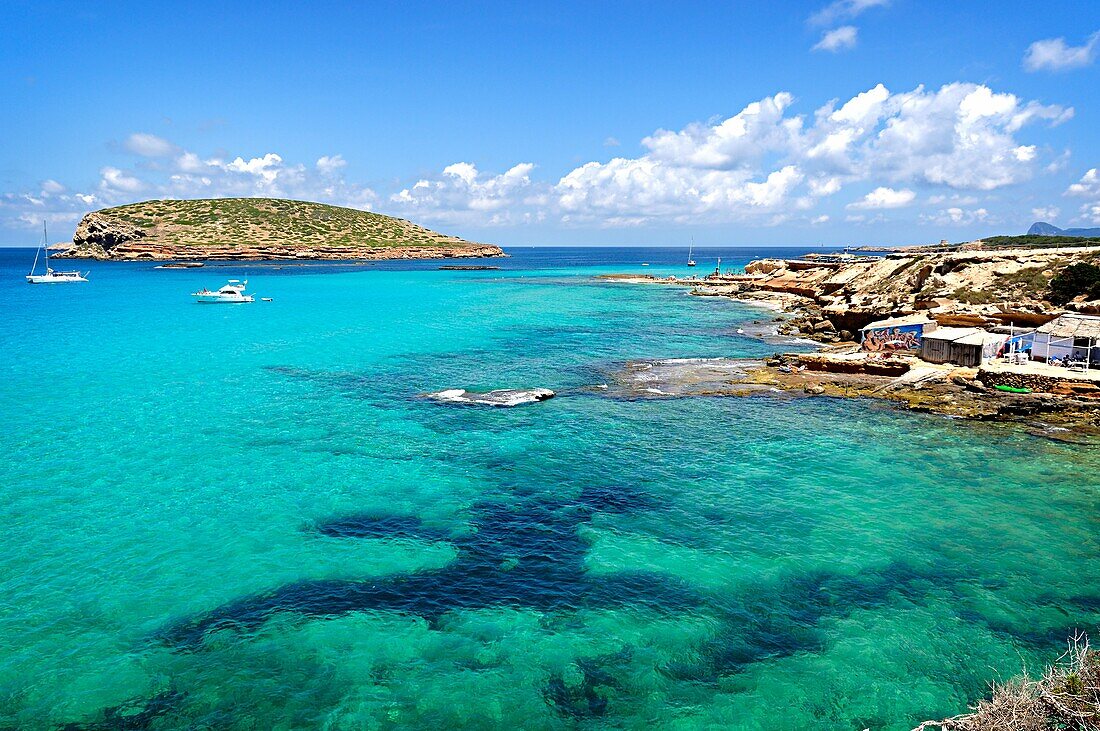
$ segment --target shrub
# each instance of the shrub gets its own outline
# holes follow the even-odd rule
[[[960,302],[973,305],[980,304],[988,304],[997,301],[997,296],[992,292],[985,290],[972,290],[965,287],[961,287],[952,292],[952,298]]]
[[[1090,648],[1087,638],[1082,634],[1076,634],[1070,638],[1068,650],[1048,669],[1041,679],[1033,680],[1025,677],[1002,684],[993,684],[990,697],[980,700],[969,713],[944,720],[923,722],[913,731],[1051,731],[1058,729],[1077,731],[1091,731],[1100,727],[1100,655]]]
[[[1049,300],[1054,304],[1063,305],[1081,294],[1085,295],[1090,299],[1100,299],[1100,267],[1087,263],[1078,263],[1066,267],[1051,279]]]

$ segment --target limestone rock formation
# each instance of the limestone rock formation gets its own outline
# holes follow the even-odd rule
[[[84,216],[78,225],[73,238],[73,245],[59,256],[76,258],[110,259],[112,251],[117,247],[142,240],[147,235],[144,230],[117,218],[112,218],[97,211]]]
[[[858,256],[809,256],[793,260],[764,259],[748,264],[745,277],[734,277],[730,283],[742,293],[762,292],[789,295],[800,299],[798,328],[819,335],[845,331],[850,335],[873,320],[928,310],[941,325],[977,326],[1001,324],[1038,325],[1052,318],[1052,307],[1045,301],[1051,277],[1064,267],[1077,262],[1100,260],[1100,247],[1067,247],[1063,248],[984,250],[945,252],[902,252],[878,257]],[[1072,303],[1075,308],[1091,312],[1095,303]]]

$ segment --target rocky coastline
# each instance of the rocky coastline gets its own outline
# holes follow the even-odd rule
[[[713,358],[629,362],[608,376],[610,383],[601,393],[612,398],[643,399],[691,397],[750,397],[767,394],[796,398],[876,399],[908,411],[970,421],[1015,423],[1040,436],[1074,442],[1100,439],[1100,386],[1087,384],[1026,394],[997,390],[1000,381],[992,371],[948,366],[929,367],[910,355],[868,360],[848,349],[830,349],[812,353],[779,353],[765,360]]]
[[[602,275],[608,282],[685,287],[695,296],[723,297],[770,311],[765,319],[777,334],[816,341],[817,353],[781,352],[764,361],[737,361],[736,376],[715,380],[715,362],[698,368],[656,369],[671,375],[642,389],[631,386],[635,363],[613,377],[622,393],[635,397],[703,395],[747,396],[771,391],[789,395],[881,399],[904,409],[968,420],[1019,422],[1056,438],[1100,437],[1100,384],[1091,379],[1014,373],[990,365],[979,369],[926,363],[911,353],[878,354],[859,350],[858,330],[873,321],[922,313],[942,326],[981,327],[1041,325],[1065,311],[1100,313],[1100,301],[1076,300],[1059,309],[1042,298],[1047,284],[1056,271],[1073,263],[1100,261],[1100,247],[1068,247],[1063,249],[931,252],[900,252],[885,256],[811,255],[786,260],[764,259],[749,263],[743,272],[716,272],[706,277],[675,278],[640,274]],[[1024,394],[1005,391],[1003,387],[1030,391]]]

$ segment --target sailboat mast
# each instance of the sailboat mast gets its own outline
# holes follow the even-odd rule
[[[45,253],[47,272],[49,268],[49,253],[48,238],[46,228],[46,223],[43,219],[43,249]],[[36,257],[37,260],[37,254]]]
[[[32,264],[32,268],[29,273],[30,275],[34,275],[37,267],[37,263],[40,253],[40,249],[36,247],[36,251],[34,263]]]

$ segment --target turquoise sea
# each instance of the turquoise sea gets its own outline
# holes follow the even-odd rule
[[[33,251],[0,249],[0,729],[909,729],[921,720],[961,712],[987,685],[1055,659],[1071,631],[1100,626],[1100,449],[1045,439],[1016,426],[972,424],[896,411],[879,403],[779,397],[622,399],[593,389],[629,359],[765,355],[776,348],[736,333],[745,322],[774,316],[723,299],[689,297],[683,289],[602,283],[597,272],[682,272],[683,249],[514,249],[499,271],[439,271],[437,262],[154,270],[152,264],[88,263],[89,284],[34,288],[23,282]],[[431,390],[554,388],[554,400],[510,409],[440,404],[418,396]],[[263,302],[239,306],[194,305],[187,293],[245,275]],[[742,250],[696,252],[702,270],[772,252]]]

